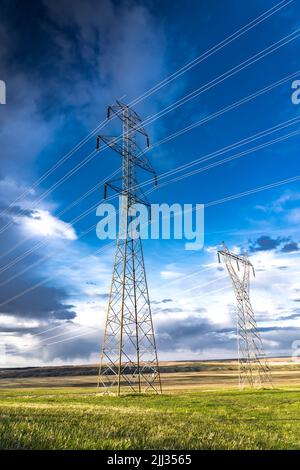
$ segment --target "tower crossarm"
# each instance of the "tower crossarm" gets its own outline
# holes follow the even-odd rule
[[[142,123],[140,116],[131,108],[127,105],[117,100],[116,104],[108,106],[107,114],[107,118],[110,119],[112,114],[115,114],[121,121],[126,123],[130,129],[135,132],[139,132],[141,134],[146,138],[147,146],[148,148],[150,145],[150,140],[148,135]]]
[[[96,151],[100,150],[100,142],[102,141],[108,147],[112,149],[123,157],[125,156],[126,152],[123,146],[118,137],[114,137],[103,135],[98,135],[96,142]],[[157,174],[144,152],[138,147],[135,142],[135,146],[139,149],[139,153],[136,155],[130,155],[131,162],[140,168],[148,172],[153,174],[155,178],[155,184],[157,184]],[[131,140],[129,136],[129,141]]]
[[[226,263],[226,260],[231,260],[236,261],[237,267],[239,271],[240,264],[251,267],[251,268],[255,277],[255,272],[253,264],[248,259],[247,255],[239,255],[229,251],[223,241],[223,249],[219,250],[218,251],[218,259],[220,263],[220,257],[223,256]]]
[[[113,180],[105,182],[104,187],[104,199],[108,198],[107,197],[107,190],[108,186],[110,188],[114,191],[121,195],[126,196],[128,195],[128,198],[136,203],[139,203],[144,205],[150,208],[151,206],[148,200],[142,191],[143,190],[140,190],[141,194],[141,196],[138,195],[136,191],[133,191],[125,190],[121,187],[114,184],[114,181],[118,181],[116,180]],[[121,178],[117,179],[121,181]]]

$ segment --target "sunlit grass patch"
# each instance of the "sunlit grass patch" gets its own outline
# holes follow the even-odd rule
[[[207,392],[201,391],[191,391],[172,393],[161,396],[139,396],[109,397],[96,395],[95,390],[83,389],[48,389],[4,390],[0,392],[0,448],[5,449],[17,448],[22,449],[268,449],[293,449],[300,448],[300,391],[296,389],[266,390],[256,391],[220,390]]]

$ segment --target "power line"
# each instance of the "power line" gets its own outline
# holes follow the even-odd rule
[[[282,39],[276,43],[274,44],[277,44],[283,41],[283,39],[286,39],[284,38]],[[273,45],[266,48],[268,49],[273,48],[271,47],[275,45]],[[295,32],[287,36],[288,37],[292,35],[293,34],[295,34]],[[275,52],[270,50],[269,51],[268,53]],[[86,160],[91,157],[89,156],[84,160]],[[287,43],[285,43],[280,46],[278,47],[280,47],[285,44]],[[251,59],[249,59],[245,62],[247,62]],[[290,40],[293,40],[291,39],[287,42],[290,42]],[[257,55],[253,57],[255,57],[259,54],[256,54]],[[247,66],[250,65],[249,63]],[[58,184],[58,183],[59,182],[55,183]],[[298,31],[297,29],[296,32]],[[73,169],[72,172],[74,171]],[[49,189],[48,192],[50,191]],[[294,39],[296,38],[292,38]],[[262,52],[264,52],[263,50]],[[260,54],[262,53],[258,53]],[[260,58],[262,58],[261,56]],[[81,163],[83,163],[82,161]]]
[[[281,1],[274,6],[270,9],[266,11],[244,26],[220,42],[215,45],[211,48],[191,61],[174,73],[153,87],[147,92],[146,92],[139,98],[146,98],[150,96],[154,93],[158,91],[161,87],[166,85],[191,69],[235,40],[274,14],[294,1],[294,0],[287,1]],[[137,103],[134,101],[129,104],[133,106]]]
[[[236,66],[230,69],[224,73],[181,98],[171,105],[168,106],[158,113],[157,114],[158,117],[162,117],[186,103],[199,96],[203,93],[209,90],[253,64],[284,46],[288,44],[292,41],[296,39],[300,36],[300,27],[294,31],[286,36],[285,36],[278,41],[272,44],[261,51],[242,62]],[[143,123],[144,127],[154,121],[146,119]]]
[[[253,135],[236,143],[214,152],[191,162],[176,169],[171,170],[160,176],[161,179],[183,170],[194,165],[214,158],[232,149],[266,136],[276,131],[281,130],[291,125],[297,124],[300,119],[300,116],[283,122],[266,130]],[[268,141],[263,144],[251,148],[231,156],[208,165],[176,177],[161,184],[160,187],[163,187],[196,174],[221,165],[256,151],[298,135],[300,131],[295,131],[293,132],[278,138]],[[52,255],[46,255],[35,262],[4,281],[0,283],[0,287],[6,284],[39,264],[50,257]],[[11,267],[37,249],[35,246],[30,250],[28,250],[17,258],[1,268],[0,270],[0,274]],[[72,221],[70,223],[77,221],[84,217],[94,210],[100,203],[96,203],[95,205],[88,209]],[[94,229],[95,225],[94,224],[89,228],[78,238],[80,239]],[[45,246],[48,242],[41,242],[38,247]],[[149,180],[138,186],[142,187],[150,181]]]
[[[53,342],[44,344],[45,343],[31,347],[23,348],[22,351],[24,350],[25,352],[43,348],[43,347],[47,347],[52,345],[61,343],[73,340],[74,339],[84,336],[90,335],[92,334],[90,330],[89,332],[84,333],[73,336],[72,336],[69,338],[67,338]],[[18,355],[18,353],[13,350],[14,351],[10,351],[6,349],[6,353],[10,354],[11,355]],[[86,326],[81,327],[90,329],[93,327]],[[96,328],[92,328],[95,330],[96,332]],[[67,334],[67,333],[68,332],[64,333]]]
[[[177,131],[169,135],[157,142],[151,145],[150,149],[145,149],[145,152],[157,147],[183,134],[200,126],[205,123],[230,111],[252,100],[257,97],[262,95],[267,92],[291,80],[296,77],[300,75],[300,70],[296,71],[298,72],[293,73],[274,83],[269,85],[258,91],[224,108],[189,125],[184,128]]]
[[[247,32],[251,29],[267,19],[274,14],[287,6],[295,0],[291,0],[287,1],[283,0],[264,12],[260,15],[220,42],[215,45],[204,53],[200,55],[161,81],[156,85],[129,103],[130,107],[136,105],[185,73],[195,66],[207,59],[208,57],[217,52],[227,45]],[[39,178],[27,189],[10,204],[8,208],[1,212],[0,217],[4,213],[27,194],[35,188],[67,160],[92,137],[107,124],[108,119],[105,119],[63,157],[57,162]]]
[[[215,205],[222,204],[229,201],[250,195],[270,189],[281,186],[286,184],[295,182],[300,180],[300,175],[293,177],[289,178],[256,188],[246,191],[233,195],[219,199],[205,204],[205,207],[210,207]],[[206,292],[202,295],[207,295],[227,289],[229,287],[225,287],[211,292]],[[52,278],[48,278],[49,281],[56,276],[52,276]],[[50,330],[46,330],[42,333],[44,333]],[[96,254],[98,250],[93,254]],[[54,329],[58,327],[54,327]],[[109,244],[112,245],[112,243]],[[13,299],[8,299],[11,300]]]
[[[290,183],[292,183],[300,180],[300,175],[298,175],[293,177],[282,180],[263,186],[249,190],[244,192],[229,196],[225,197],[221,199],[204,204],[207,207],[223,203],[260,192],[277,187]],[[12,297],[1,303],[0,302],[0,307],[6,305],[12,301],[17,299],[49,281],[56,278],[58,275],[51,275],[38,283],[28,288]],[[93,254],[94,256],[101,253],[103,251],[114,244],[112,241],[103,247],[97,250]],[[75,263],[70,266],[73,267],[77,264]]]
[[[160,175],[160,180],[175,173],[175,174],[179,172],[187,169],[200,163],[210,160],[227,152],[234,149],[252,142],[258,139],[266,136],[290,126],[298,123],[300,118],[299,116],[294,118],[290,119],[265,130],[261,131],[239,141],[224,147],[219,150],[214,151],[185,164],[179,166]],[[144,183],[148,185],[149,180]]]
[[[296,76],[299,72],[297,71],[272,84],[269,85],[258,91],[227,107],[200,120],[195,123],[168,136],[150,147],[152,148],[156,147],[194,128],[199,126],[220,115],[231,110],[240,105],[245,103],[282,84]],[[97,183],[93,188],[89,189],[86,193],[81,196],[58,213],[55,217],[58,217],[63,214],[83,200],[84,198],[93,193],[95,189],[99,187],[102,183]],[[24,243],[27,239],[31,238],[30,236],[26,237],[16,244],[11,248],[0,256],[0,258],[6,256]],[[43,246],[45,242],[42,241],[35,245],[35,250]],[[84,217],[86,215],[82,214],[76,219],[76,218],[69,222],[71,225],[75,220],[77,221]],[[119,171],[117,170],[107,178],[111,178]],[[27,250],[26,255],[32,253],[33,249]],[[25,257],[21,255],[18,259],[22,259]],[[92,207],[96,208],[98,204]],[[184,164],[183,167],[187,167]],[[87,210],[87,214],[90,212]]]
[[[220,76],[215,78],[207,84],[200,87],[174,103],[168,106],[161,111],[146,119],[141,125],[145,126],[150,124],[193,99],[205,92],[249,66],[253,64],[287,44],[296,39],[300,36],[300,27],[298,29],[274,43],[245,61],[229,70]],[[81,162],[77,164],[75,168],[71,170],[63,177],[50,187],[36,202],[37,205],[41,201],[80,169],[86,164],[93,159],[97,152],[93,151]],[[9,222],[0,229],[0,234],[13,223]],[[118,140],[122,137],[119,135]]]
[[[224,275],[222,275],[206,283],[194,286],[190,288],[182,290],[180,290],[180,293],[190,292],[190,291],[201,288],[202,287],[207,287],[207,286],[217,282],[220,280],[224,279],[227,277]]]
[[[145,152],[165,143],[207,122],[212,119],[221,115],[245,103],[250,101],[255,98],[291,80],[299,75],[300,71],[299,69],[298,71],[293,73],[274,83],[269,85],[258,91],[230,105],[217,112],[210,115],[174,133],[167,136],[161,140],[151,145],[150,149],[145,148],[144,152]],[[97,184],[76,200],[66,208],[58,213],[57,216],[61,215],[69,210],[95,191],[99,186],[98,182]],[[109,178],[114,177],[112,176],[118,172],[114,172],[116,173],[110,175]],[[0,258],[4,256],[0,255]]]
[[[287,3],[291,3],[292,0],[289,0],[291,1]],[[61,335],[57,335],[55,336],[59,336]],[[91,194],[91,192],[88,193]],[[279,2],[282,3],[284,2]],[[285,4],[284,6],[286,6]],[[90,189],[89,191],[91,191]],[[64,211],[66,211],[65,209]],[[273,8],[274,8],[274,7],[273,6]],[[282,7],[281,6],[281,8],[282,8]],[[82,199],[81,198],[81,200],[82,200]],[[73,206],[74,208],[74,205]]]
[[[249,154],[257,150],[262,150],[260,149],[266,148],[275,143],[281,142],[290,138],[296,136],[300,134],[300,130],[292,132],[281,137],[277,138],[255,147],[249,149],[227,158],[210,164],[206,166],[192,171],[184,174],[162,184],[160,187],[162,187],[177,181],[184,179],[189,176],[192,176],[196,174],[221,165],[225,163],[229,162],[241,157]]]
[[[179,280],[180,281],[182,281],[189,278],[201,273],[209,271],[216,268],[214,267],[216,266],[211,266],[206,268],[205,268],[183,276],[179,276],[179,277],[172,281],[166,282],[165,284],[169,285],[174,283]],[[37,333],[31,334],[30,332],[30,336],[33,337],[40,336],[48,332],[64,327],[69,323],[70,325],[70,322],[65,322],[67,323],[62,323],[53,327],[49,328],[48,328]],[[41,341],[52,339],[53,339],[53,337],[46,337],[46,338]],[[84,325],[79,325],[82,327],[87,327]],[[94,329],[98,331],[97,327],[92,329]],[[63,333],[61,334],[65,334],[67,333]],[[88,327],[91,328],[93,327]]]
[[[225,197],[205,204],[205,207],[209,207],[227,202],[260,192],[287,184],[292,183],[293,183],[300,180],[300,175],[298,175],[293,177],[282,180],[266,185],[261,186],[257,188],[251,189],[247,191],[241,192],[237,194]]]
[[[55,338],[67,335],[71,332],[69,331],[64,331],[66,332],[59,333],[59,334],[48,337],[47,337],[40,339],[39,340],[42,347],[44,343],[44,342]],[[23,351],[29,350],[33,349],[32,348],[32,346],[28,345],[25,344],[22,348]],[[82,329],[82,326],[77,326],[75,329],[75,333],[81,329]],[[36,335],[32,335],[32,337],[36,337]],[[33,346],[34,349],[36,347],[34,346]],[[52,328],[55,329],[55,328],[56,327]],[[62,324],[61,326],[63,326]]]
[[[103,182],[98,183],[93,187],[74,201],[60,211],[56,214],[55,215],[56,219],[62,215],[72,208],[74,207],[91,194],[103,184],[105,180],[101,181]],[[23,238],[19,242],[14,245],[8,250],[2,254],[0,255],[0,259],[7,256],[10,253],[19,247],[34,236],[30,235]],[[44,241],[41,241],[35,245],[36,250],[40,247],[44,246],[48,243]],[[109,175],[107,178],[111,178],[116,175],[119,171],[119,169]],[[72,221],[70,221],[69,224],[72,224]],[[30,249],[30,253],[32,252]]]
[[[31,334],[31,337],[35,337],[46,333],[57,329],[62,327],[63,326],[64,326],[68,323],[62,323],[60,324],[50,328],[48,328],[45,330],[43,330],[37,333],[33,334]]]

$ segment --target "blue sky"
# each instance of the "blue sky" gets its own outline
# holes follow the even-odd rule
[[[94,231],[83,233],[98,222],[94,209],[75,224],[72,220],[100,201],[103,195],[102,181],[121,164],[118,155],[108,150],[99,154],[53,191],[51,187],[95,149],[95,138],[91,138],[62,165],[38,185],[33,184],[104,119],[107,105],[122,97],[125,102],[131,101],[278,3],[274,1],[253,1],[249,3],[227,0],[173,2],[92,0],[33,1],[28,5],[16,0],[1,0],[0,5],[0,78],[7,84],[7,104],[0,106],[0,133],[1,155],[0,182],[1,222],[0,315],[1,339],[8,349],[3,365],[17,365],[96,361],[99,354],[112,267],[113,244],[98,240]],[[186,252],[183,240],[145,241],[145,258],[161,359],[232,357],[236,356],[234,299],[229,280],[215,258],[217,246],[223,239],[231,249],[248,251],[258,271],[252,286],[253,302],[268,354],[292,355],[292,342],[300,338],[299,288],[297,264],[299,255],[300,183],[294,182],[205,209],[205,246],[201,252]],[[147,126],[154,148],[147,153],[159,175],[298,116],[300,108],[291,101],[292,79],[252,100],[205,123],[162,145],[155,146],[156,142],[300,70],[299,63],[299,37]],[[151,194],[151,202],[203,204],[299,175],[298,152],[300,137],[296,135],[254,152],[160,188]],[[300,4],[292,0],[288,5],[138,104],[135,109],[143,117],[150,117],[300,28]],[[298,123],[208,161],[214,162],[298,130]],[[66,208],[98,183],[98,188],[71,209]],[[121,132],[116,120],[102,131],[107,134]],[[190,169],[205,167],[204,163]]]

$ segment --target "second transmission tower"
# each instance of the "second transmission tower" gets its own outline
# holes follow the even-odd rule
[[[257,387],[272,386],[271,376],[260,334],[258,330],[254,313],[250,300],[249,287],[250,270],[255,275],[254,268],[247,256],[242,256],[232,253],[223,243],[223,249],[218,252],[219,263],[221,256],[225,263],[227,270],[232,282],[237,303],[237,330],[238,352],[239,374],[239,384],[242,389],[244,386]],[[236,270],[233,264],[236,264]]]
[[[143,255],[142,244],[140,236],[131,237],[130,229],[132,218],[130,209],[135,202],[149,205],[138,184],[138,170],[142,170],[152,174],[156,184],[156,174],[148,159],[138,146],[137,135],[145,136],[149,148],[149,138],[137,113],[123,103],[117,101],[115,105],[108,107],[108,119],[113,114],[121,120],[123,125],[122,139],[106,136],[97,136],[97,146],[98,150],[101,141],[121,155],[122,159],[122,178],[107,182],[105,186],[105,195],[108,187],[116,191],[121,195],[120,220],[119,234],[116,244],[113,273],[104,335],[99,373],[98,386],[106,393],[116,393],[120,395],[122,391],[136,393],[152,391],[158,393],[162,392],[155,338]]]

